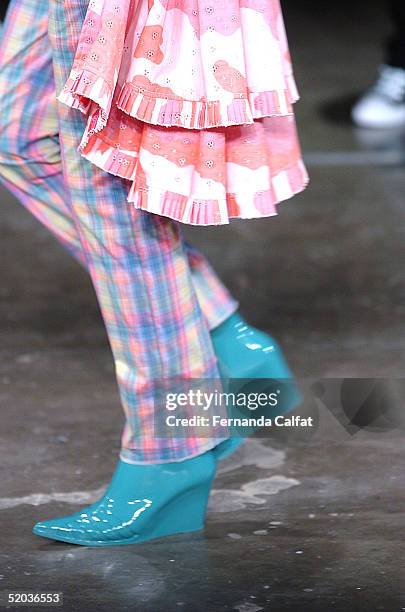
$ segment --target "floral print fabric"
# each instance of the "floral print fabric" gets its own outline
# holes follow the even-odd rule
[[[298,99],[279,0],[90,0],[70,77],[59,96],[59,100],[82,111],[88,118],[80,147],[82,154],[94,164],[129,181],[128,200],[139,208],[186,223],[204,225],[228,223],[231,217],[254,218],[276,214],[276,204],[302,190],[308,181],[301,157],[292,105]]]

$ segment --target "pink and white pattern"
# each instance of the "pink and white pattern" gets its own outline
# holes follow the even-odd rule
[[[59,100],[82,111],[88,118],[80,147],[82,154],[94,164],[131,182],[128,198],[136,207],[189,224],[207,225],[229,223],[230,217],[257,218],[276,214],[276,204],[302,190],[308,179],[301,157],[292,105],[298,99],[279,0],[90,0],[70,77],[59,96]]]

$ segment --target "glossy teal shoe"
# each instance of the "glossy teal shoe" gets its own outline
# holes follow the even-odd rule
[[[302,398],[297,386],[294,382],[292,373],[277,342],[271,336],[247,324],[239,313],[235,313],[210,333],[216,355],[222,380],[230,382],[227,391],[231,390],[236,393],[248,393],[253,391],[257,393],[268,393],[274,391],[275,381],[280,381],[283,386],[283,401],[270,416],[275,416],[289,412],[298,406]],[[232,437],[217,446],[213,451],[217,459],[223,459],[231,454],[245,441],[246,437]]]
[[[205,514],[212,482],[216,472],[216,460],[211,450],[199,456],[180,462],[160,464],[131,464],[119,460],[112,479],[105,493],[99,501],[74,514],[64,517],[37,523],[33,529],[34,534],[47,538],[85,546],[99,547],[125,545],[133,544],[180,533],[197,531],[203,529]]]

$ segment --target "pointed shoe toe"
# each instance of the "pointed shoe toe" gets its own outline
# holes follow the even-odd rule
[[[86,546],[114,546],[138,543],[176,534],[203,530],[207,503],[216,468],[216,459],[214,453],[209,451],[196,457],[179,462],[160,464],[129,464],[120,459],[110,484],[105,494],[97,503],[69,516],[37,523],[32,530],[35,534],[43,537]]]

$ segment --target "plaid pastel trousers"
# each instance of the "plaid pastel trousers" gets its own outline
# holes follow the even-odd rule
[[[126,199],[127,185],[123,179],[107,174],[82,158],[77,150],[84,127],[84,118],[76,111],[56,102],[56,91],[60,91],[68,75],[89,0],[12,0],[3,28],[0,49],[0,180],[40,222],[44,224],[69,251],[89,272],[101,309],[114,359],[121,400],[126,418],[121,440],[121,458],[128,461],[156,463],[182,460],[202,453],[220,442],[219,438],[193,436],[163,439],[154,437],[155,380],[180,378],[185,379],[220,378],[209,332],[232,314],[239,307],[202,255],[184,241],[178,224],[166,218],[135,209]]]

